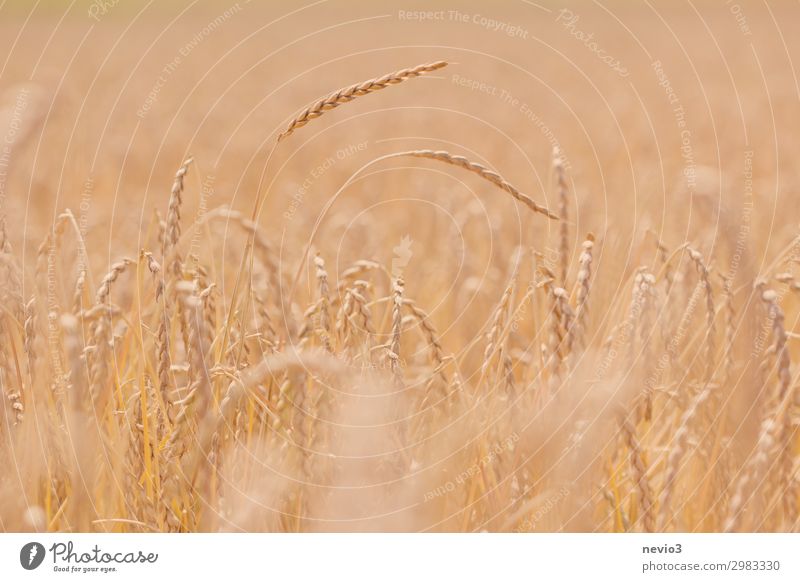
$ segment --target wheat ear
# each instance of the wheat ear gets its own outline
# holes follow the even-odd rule
[[[188,433],[194,412],[198,411],[203,415],[207,414],[211,397],[211,381],[206,360],[208,349],[206,342],[207,335],[204,328],[205,324],[202,308],[202,302],[194,292],[194,286],[187,282],[181,282],[176,289],[184,307],[183,316],[187,319],[190,381],[188,392],[178,404],[180,408],[175,420],[172,432],[166,445],[167,457],[174,458],[184,452],[179,449],[183,437]]]
[[[399,84],[407,79],[417,77],[444,67],[449,63],[442,61],[420,65],[410,69],[405,69],[340,89],[321,99],[308,107],[290,122],[288,126],[278,137],[278,143],[313,119],[320,117],[324,113],[364,95],[384,89],[391,85]]]
[[[785,327],[785,315],[778,302],[778,295],[772,290],[765,290],[762,295],[762,299],[767,305],[772,327],[777,364],[777,370],[779,382],[777,400],[779,404],[778,410],[783,416],[780,429],[782,477],[784,483],[788,490],[783,496],[785,514],[789,523],[794,524],[797,518],[797,491],[793,475],[793,444],[795,440],[796,429],[792,417],[792,411],[793,399],[790,393],[792,383],[790,358],[787,343],[787,335]]]
[[[28,363],[28,370],[31,390],[33,388],[37,374],[36,370],[37,352],[37,335],[36,331],[37,323],[37,319],[36,300],[34,295],[25,305],[24,334],[24,350],[26,354]]]
[[[406,156],[436,160],[451,165],[459,167],[476,174],[510,194],[515,199],[524,204],[534,212],[544,215],[554,220],[558,220],[558,216],[526,195],[521,192],[497,173],[480,164],[470,161],[461,155],[455,155],[445,151],[421,150],[394,153],[387,157],[399,157]]]
[[[166,403],[172,402],[169,396],[170,386],[169,374],[170,364],[169,312],[163,292],[164,288],[164,280],[161,266],[154,258],[152,253],[142,250],[141,256],[147,263],[148,269],[152,275],[155,287],[155,300],[158,304],[160,299],[162,309],[158,312],[159,318],[159,323],[156,334],[158,388]]]
[[[485,376],[489,373],[496,354],[502,356],[502,349],[499,344],[504,326],[505,322],[505,317],[508,311],[514,293],[516,282],[516,271],[505,289],[495,310],[490,329],[486,336],[487,341],[484,353],[484,359],[482,367],[482,372]]]
[[[625,417],[621,422],[622,432],[630,454],[630,462],[633,469],[633,478],[637,485],[642,513],[642,521],[645,532],[651,533],[655,531],[654,501],[652,492],[647,475],[647,469],[641,447],[635,434],[635,430],[630,420]]]
[[[727,385],[735,363],[733,351],[736,335],[736,313],[733,301],[732,282],[732,278],[726,276],[720,275],[723,280],[723,291],[725,311],[725,344],[724,359],[725,363],[724,367],[725,381],[725,385]]]
[[[169,201],[164,238],[163,257],[165,261],[169,252],[178,244],[181,233],[181,208],[183,201],[184,179],[193,160],[190,156],[189,158],[185,160],[176,173],[174,178]],[[180,258],[176,255],[172,263],[167,269],[172,272],[175,277],[179,278],[181,274],[182,266]]]
[[[686,450],[690,432],[690,425],[698,410],[710,395],[710,384],[706,383],[705,387],[696,395],[681,417],[678,428],[673,438],[674,444],[669,454],[667,461],[666,474],[661,496],[660,509],[660,514],[662,522],[662,528],[666,526],[670,518],[670,503],[681,462]]]
[[[315,256],[314,260],[319,298],[319,308],[317,312],[317,317],[318,321],[317,330],[327,351],[332,352],[333,348],[331,342],[331,327],[330,302],[328,276],[325,266],[324,260],[319,253]]]
[[[437,331],[431,321],[430,316],[411,299],[406,299],[402,302],[407,306],[415,320],[417,321],[430,349],[431,358],[435,367],[434,372],[439,374],[446,383],[448,379],[444,373],[445,359],[444,351]]]
[[[398,277],[393,281],[392,329],[392,337],[389,350],[390,367],[395,379],[395,385],[399,387],[403,385],[400,355],[400,347],[402,327],[402,309],[404,289],[404,283],[402,278]]]
[[[579,270],[577,276],[577,294],[576,307],[575,330],[574,334],[577,345],[576,347],[585,347],[585,334],[588,321],[588,303],[591,287],[591,281],[594,241],[594,235],[589,233],[582,245],[583,250],[579,258]]]
[[[710,279],[710,271],[702,257],[701,253],[690,247],[688,251],[691,259],[695,265],[706,295],[707,319],[706,358],[706,367],[707,381],[710,381],[713,375],[715,367],[714,363],[715,347],[715,307],[713,294],[713,290]]]
[[[20,424],[23,420],[25,410],[21,392],[22,386],[15,390],[8,381],[12,374],[12,365],[4,344],[7,341],[9,345],[14,341],[11,335],[12,324],[6,320],[11,318],[10,314],[0,312],[0,386],[5,392],[6,397],[14,414],[15,420],[14,424]]]
[[[98,319],[92,332],[94,347],[91,370],[91,395],[97,409],[101,410],[111,389],[105,391],[105,385],[110,367],[108,362],[114,357],[109,348],[112,340],[111,319],[110,313],[105,312]],[[110,292],[113,284],[132,262],[130,259],[125,258],[112,265],[109,271],[102,280],[96,295],[95,302],[97,307],[108,307]]]

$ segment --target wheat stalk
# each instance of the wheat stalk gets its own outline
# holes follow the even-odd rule
[[[25,305],[24,334],[24,350],[26,354],[28,363],[28,373],[30,381],[30,388],[33,389],[37,374],[37,332],[36,334],[37,321],[36,298],[32,297]]]
[[[10,315],[0,312],[0,351],[0,388],[2,388],[13,412],[15,425],[22,423],[24,417],[25,409],[21,392],[22,386],[17,390],[14,389],[11,381],[12,371],[12,367],[8,352],[6,350],[6,344],[10,345],[14,341],[11,335],[12,324],[6,319],[10,319]]]
[[[733,301],[732,282],[731,278],[720,275],[723,280],[723,292],[725,311],[725,384],[727,384],[734,367],[735,363],[733,351],[736,334],[736,313]]]
[[[12,246],[6,228],[6,218],[4,214],[0,218],[0,265],[5,265],[6,273],[5,282],[0,288],[4,301],[10,302],[10,308],[13,314],[18,318],[22,316],[24,309],[22,294],[22,288],[19,269],[14,259]]]
[[[558,193],[560,226],[559,255],[561,270],[561,280],[566,286],[568,267],[569,269],[569,242],[568,238],[569,234],[568,223],[568,188],[563,158],[559,148],[556,146],[553,150],[553,165],[556,178]]]

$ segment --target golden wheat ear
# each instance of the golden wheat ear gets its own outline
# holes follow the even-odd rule
[[[417,77],[445,67],[448,63],[443,60],[432,63],[420,65],[410,69],[405,69],[388,74],[382,77],[368,80],[336,91],[309,106],[290,122],[285,131],[278,136],[277,141],[281,141],[313,119],[320,117],[325,112],[331,110],[358,97],[384,89],[389,86],[398,84],[410,78]]]
[[[455,155],[445,151],[421,150],[413,150],[391,154],[386,157],[400,157],[404,156],[430,159],[435,160],[464,169],[475,174],[492,183],[509,194],[515,199],[525,205],[534,212],[544,215],[553,220],[559,220],[559,216],[521,192],[497,173],[482,165],[471,161],[460,155]]]

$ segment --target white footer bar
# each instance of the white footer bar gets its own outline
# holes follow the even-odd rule
[[[117,581],[166,580],[168,576],[183,577],[178,580],[218,580],[231,576],[253,576],[268,580],[387,581],[456,580],[460,582],[521,579],[528,580],[641,580],[800,581],[800,534],[344,534],[0,534],[0,580],[102,580]]]

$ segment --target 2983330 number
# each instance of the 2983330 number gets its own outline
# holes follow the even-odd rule
[[[731,562],[731,571],[776,571],[780,570],[780,562],[776,560],[775,561],[763,560],[740,560]]]

